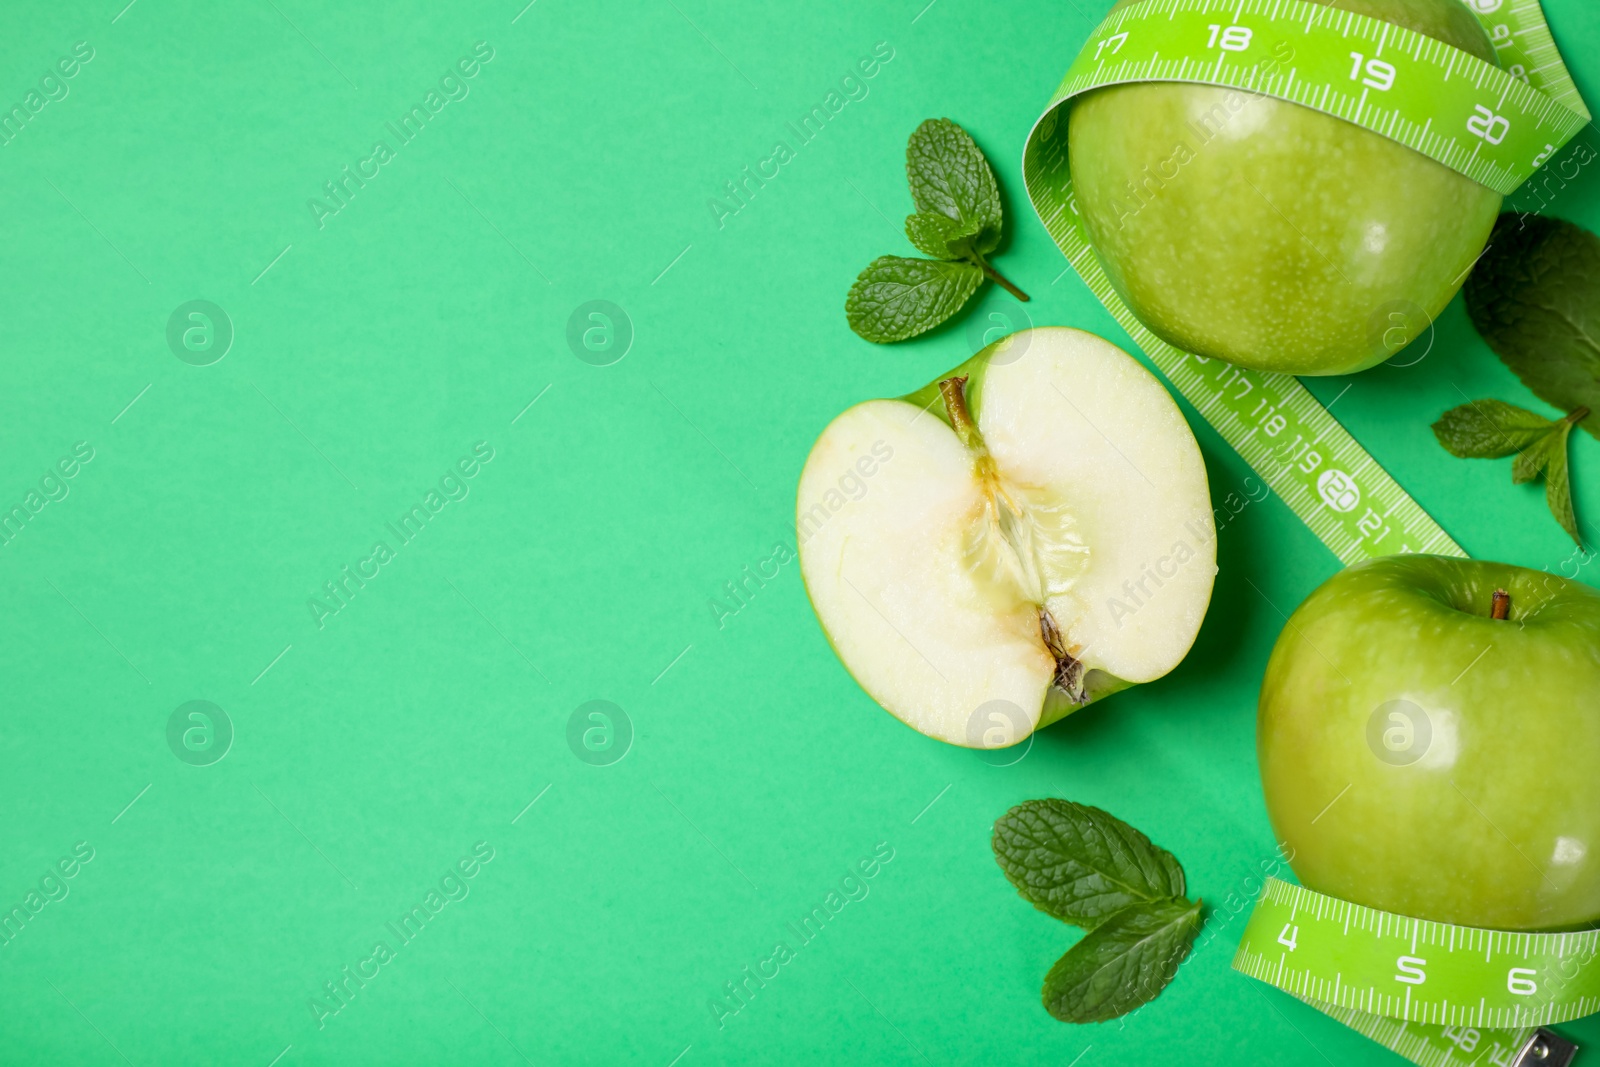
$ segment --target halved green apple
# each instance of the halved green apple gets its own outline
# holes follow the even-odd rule
[[[1194,641],[1210,599],[1215,572],[1215,535],[1206,474],[1195,439],[1167,390],[1134,359],[1102,338],[1072,328],[1040,328],[1012,334],[908,397],[866,401],[837,416],[816,441],[800,479],[797,516],[802,575],[821,625],[846,668],[879,704],[917,731],[950,743],[977,748],[1005,747],[1103,696],[1162,676],[1178,665]]]

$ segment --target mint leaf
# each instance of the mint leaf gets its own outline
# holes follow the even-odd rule
[[[1178,899],[1129,906],[1111,915],[1063,955],[1046,976],[1041,994],[1045,1008],[1058,1020],[1075,1023],[1103,1022],[1118,1017],[1152,1000],[1171,981],[1201,928],[1201,904]]]
[[[1557,424],[1528,410],[1500,401],[1487,399],[1455,407],[1447,412],[1431,427],[1441,445],[1453,455],[1462,458],[1498,458],[1522,451],[1554,429]]]
[[[1567,412],[1582,408],[1600,413],[1600,237],[1565,220],[1507,212],[1498,217],[1488,248],[1463,287],[1466,307],[1474,326],[1501,359],[1537,396]],[[1585,417],[1580,424],[1590,433],[1600,437],[1600,417]]]
[[[912,195],[919,213],[943,215],[961,224],[968,233],[975,235],[974,248],[981,255],[992,252],[1001,239],[1002,213],[995,177],[982,153],[965,130],[949,119],[928,119],[912,135],[907,146],[906,169]]]
[[[918,250],[937,259],[946,260],[962,259],[973,253],[972,239],[976,231],[964,224],[945,215],[919,213],[907,217],[905,227],[906,236]]]
[[[970,297],[984,278],[980,268],[965,262],[942,262],[882,255],[866,268],[853,283],[846,301],[847,318],[853,331],[867,340],[881,343],[903,340],[930,330],[952,316]]]
[[[1101,809],[1053,798],[1023,802],[995,822],[992,844],[997,863],[1021,896],[1039,909],[1063,921],[1091,930],[1128,905],[1184,896],[1185,876],[1174,855],[1156,846],[1139,831]]]
[[[1567,456],[1567,440],[1571,427],[1569,422],[1560,433],[1559,445],[1553,447],[1545,469],[1545,478],[1547,505],[1558,522],[1581,549],[1583,543],[1578,531],[1570,490]]]
[[[1443,448],[1461,458],[1500,458],[1515,453],[1512,474],[1514,484],[1525,484],[1544,474],[1547,503],[1558,523],[1582,547],[1571,498],[1568,467],[1568,442],[1573,425],[1583,424],[1590,414],[1589,408],[1580,406],[1561,420],[1549,420],[1520,407],[1488,398],[1449,410],[1431,427]]]

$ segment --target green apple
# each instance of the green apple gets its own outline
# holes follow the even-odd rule
[[[1300,105],[1221,87],[1174,83],[1139,83],[1098,89],[1075,102],[1069,124],[1069,161],[1079,214],[1117,292],[1147,327],[1180,349],[1262,370],[1311,375],[1352,373],[1390,358],[1428,326],[1454,295],[1484,246],[1502,204],[1499,194],[1388,138]],[[1494,51],[1480,25],[1461,0],[1312,0],[1407,26],[1494,63]],[[1294,67],[1291,49],[1285,55],[1239,53],[1272,74]]]
[[[1101,696],[1165,675],[1187,654],[1206,611],[1215,573],[1215,532],[1205,470],[1193,433],[1164,387],[1132,357],[1100,337],[1064,327],[1013,333],[911,395],[859,403],[834,419],[815,442],[800,479],[796,509],[801,569],[814,609],[839,658],[870,696],[903,722],[939,740],[974,748],[1007,747]]]
[[[1500,929],[1568,928],[1600,921],[1600,631],[1600,591],[1570,580],[1510,565],[1406,554],[1348,567],[1316,590],[1289,619],[1269,661],[1258,707],[1258,751],[1268,813],[1297,875],[1310,888],[1358,903],[1429,920]],[[1506,618],[1494,618],[1498,590],[1508,594]]]

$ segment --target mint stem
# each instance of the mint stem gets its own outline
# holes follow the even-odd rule
[[[1580,406],[1569,414],[1564,421],[1575,426],[1582,422],[1590,413],[1589,407]]]
[[[1019,301],[1028,302],[1031,298],[992,267],[980,256],[976,256],[976,263],[986,276],[990,278],[1005,289]]]

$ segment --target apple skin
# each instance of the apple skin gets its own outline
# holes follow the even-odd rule
[[[1288,621],[1269,660],[1258,709],[1258,753],[1268,813],[1292,867],[1307,887],[1362,904],[1433,921],[1511,930],[1568,929],[1600,921],[1600,627],[1600,591],[1557,576],[1503,564],[1407,554],[1350,566],[1313,592]],[[1489,610],[1496,588],[1510,592],[1510,618],[1494,621]]]
[[[1307,375],[1342,374],[1362,370],[1393,356],[1431,323],[1453,297],[1487,240],[1502,203],[1499,194],[1388,138],[1300,105],[1214,86],[1141,82],[1097,90],[1076,101],[1069,123],[1069,160],[1079,213],[1116,290],[1145,326],[1179,349],[1262,370]],[[1460,0],[1312,0],[1407,26],[1495,63],[1494,51],[1480,25]]]

